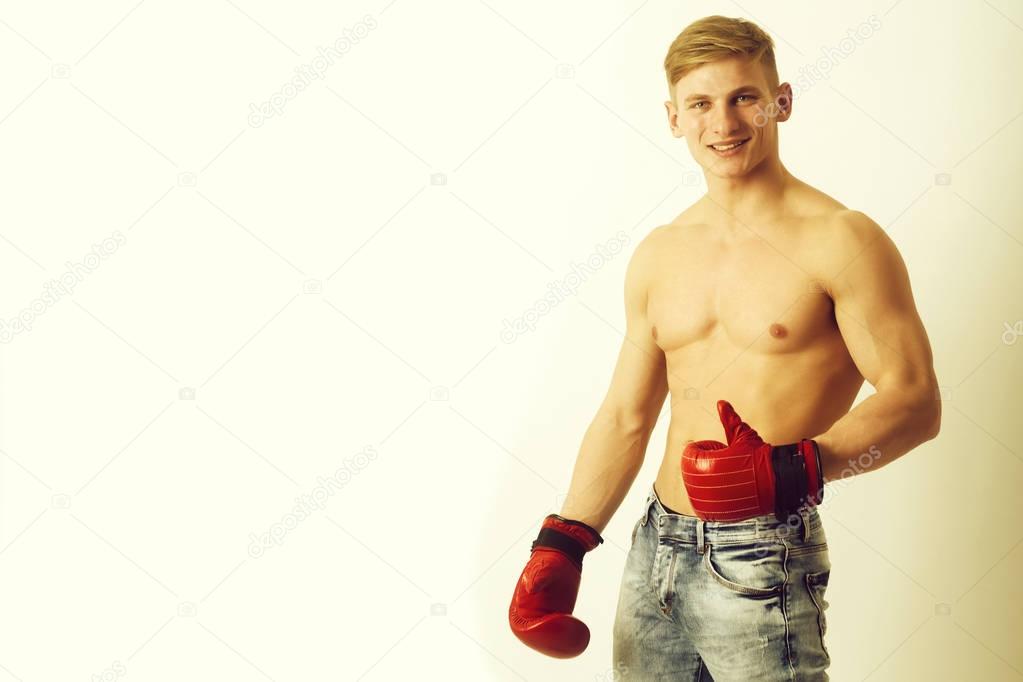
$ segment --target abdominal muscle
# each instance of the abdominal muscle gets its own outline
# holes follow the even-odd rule
[[[849,410],[863,382],[835,328],[832,338],[818,338],[810,347],[796,353],[759,355],[751,351],[740,355],[723,371],[719,370],[739,351],[719,344],[720,353],[700,352],[700,368],[685,363],[685,348],[666,354],[671,404],[671,414],[665,451],[654,485],[662,503],[681,514],[694,515],[681,475],[681,457],[687,442],[704,440],[727,441],[715,406],[718,400],[728,400],[742,419],[754,429],[766,443],[778,445],[818,436]],[[701,378],[707,383],[701,385],[690,380]],[[688,386],[682,387],[680,377],[686,377]]]

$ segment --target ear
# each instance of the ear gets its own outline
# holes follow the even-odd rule
[[[684,136],[678,122],[678,111],[676,106],[670,100],[664,102],[668,119],[668,123],[672,136],[676,138],[680,138]]]
[[[777,113],[776,118],[776,122],[783,122],[788,120],[792,113],[793,97],[791,85],[787,82],[783,82],[779,86],[772,105]]]

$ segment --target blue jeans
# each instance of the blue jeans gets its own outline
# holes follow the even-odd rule
[[[620,588],[613,635],[614,680],[651,682],[661,680],[728,681],[828,680],[829,656],[824,642],[827,602],[823,599],[831,572],[825,533],[816,509],[802,512],[789,523],[778,522],[772,514],[737,522],[705,522],[693,516],[666,513],[652,485],[641,518],[636,522]]]

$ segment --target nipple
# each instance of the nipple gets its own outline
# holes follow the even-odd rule
[[[782,324],[774,323],[770,326],[769,331],[772,336],[776,338],[783,338],[788,334],[786,329]]]

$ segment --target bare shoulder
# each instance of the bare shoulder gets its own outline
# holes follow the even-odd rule
[[[895,244],[884,229],[874,220],[860,210],[842,209],[829,216],[822,226],[825,238],[822,242],[828,246],[823,261],[826,266],[826,279],[829,290],[836,293],[852,281],[861,277],[879,275],[883,272],[904,271],[905,266]]]
[[[880,225],[863,212],[851,209],[841,209],[829,215],[824,225],[827,236],[833,245],[834,255],[848,262],[852,258],[862,256],[870,249],[881,247],[895,248],[884,229]]]
[[[795,179],[792,186],[785,191],[785,201],[794,213],[807,217],[829,217],[835,214],[848,209],[838,200],[821,190],[801,180]]]
[[[655,227],[642,237],[630,256],[627,275],[631,279],[636,280],[643,279],[650,271],[660,254],[664,252],[666,247],[665,243],[669,236],[672,225],[670,223]]]
[[[690,248],[686,246],[693,243],[692,233],[698,226],[677,220],[656,226],[643,236],[633,250],[626,271],[626,288],[644,292],[657,281],[664,271],[681,258],[689,257]]]
[[[872,240],[884,234],[884,230],[874,220],[864,213],[858,210],[843,208],[832,213],[829,217],[829,226],[841,236],[854,240]]]
[[[651,249],[677,254],[679,249],[684,249],[686,244],[706,236],[706,231],[710,229],[706,213],[698,203],[689,207],[670,222],[655,228],[650,234]]]
[[[641,251],[645,257],[650,257],[671,249],[677,249],[681,241],[691,237],[701,224],[694,216],[690,209],[681,214],[670,222],[662,224],[650,230],[637,246],[635,251],[638,255]]]
[[[630,257],[626,269],[624,287],[627,327],[630,337],[635,336],[634,343],[641,348],[647,348],[652,352],[652,339],[646,315],[649,293],[652,283],[656,280],[659,258],[664,249],[662,244],[669,225],[663,225],[654,228],[639,240]]]

